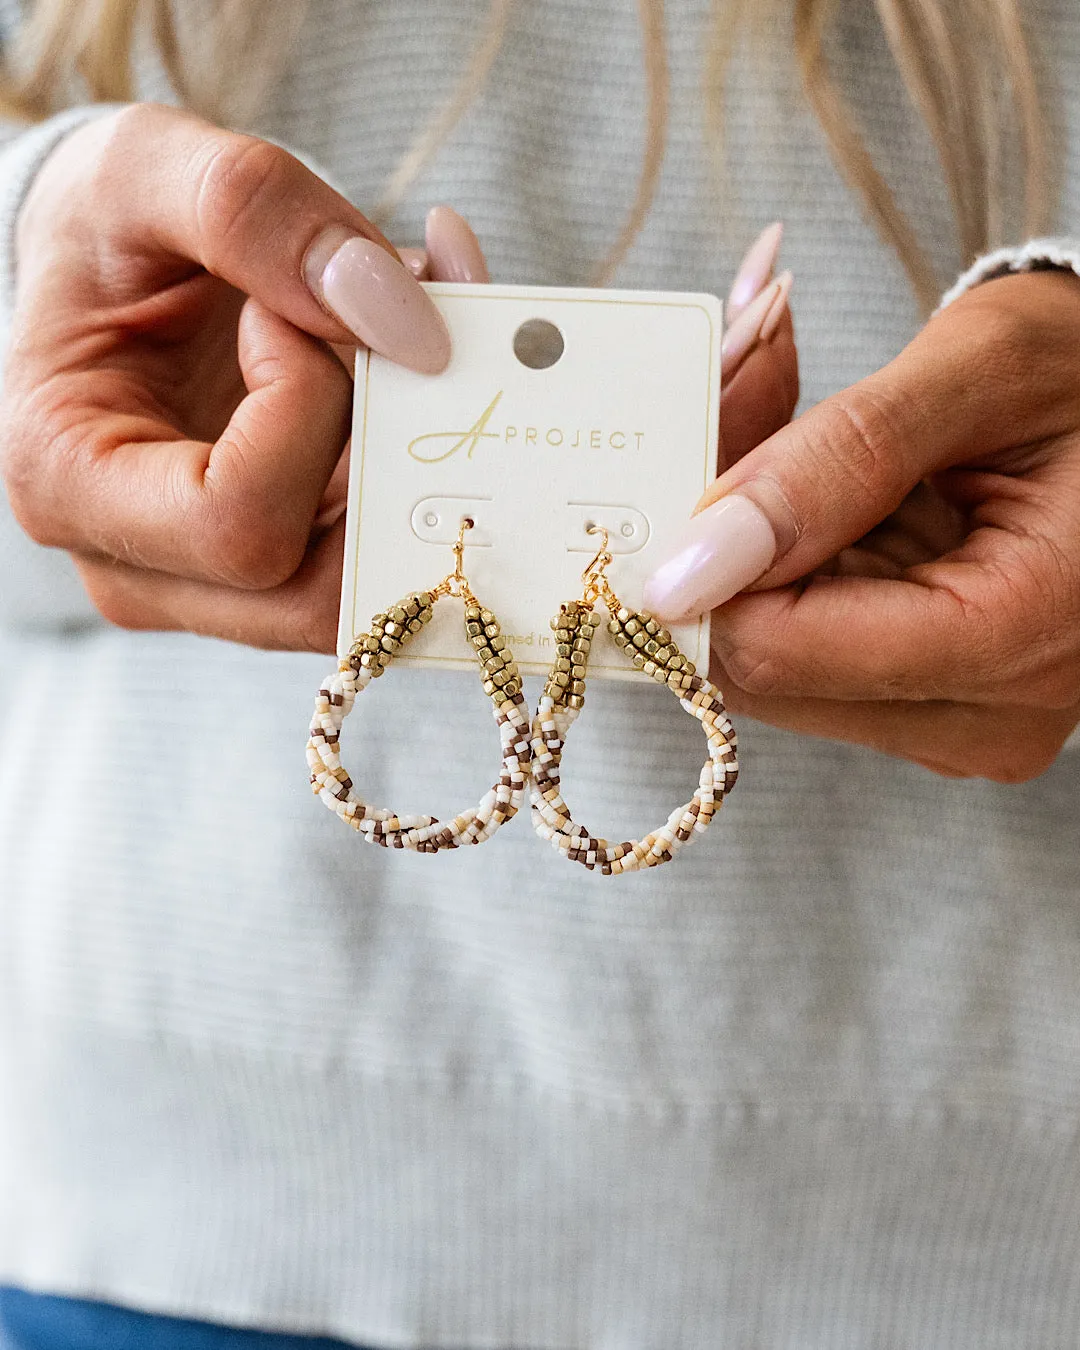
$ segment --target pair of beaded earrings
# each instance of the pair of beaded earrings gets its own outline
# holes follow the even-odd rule
[[[605,574],[612,560],[606,529],[590,527],[604,537],[600,549],[582,574],[583,596],[563,604],[551,623],[556,639],[556,657],[531,723],[518,670],[495,615],[476,598],[463,571],[464,535],[473,522],[464,519],[454,547],[455,569],[432,590],[412,593],[386,611],[373,617],[370,629],[356,638],[347,656],[319,690],[307,750],[312,789],[326,805],[370,843],[427,853],[485,842],[517,812],[529,787],[534,829],[569,860],[611,876],[668,862],[683,845],[705,830],[737,778],[736,737],[718,689],[682,655],[668,631],[648,614],[627,609],[614,593]],[[340,729],[359,692],[384,672],[402,647],[432,619],[434,604],[447,595],[463,600],[466,638],[476,652],[483,689],[491,700],[503,750],[500,777],[477,805],[447,822],[425,815],[399,815],[389,809],[370,806],[359,797],[339,755]],[[607,607],[609,632],[637,668],[672,690],[685,710],[703,725],[710,749],[692,799],[672,812],[665,824],[640,840],[615,843],[599,838],[573,820],[560,787],[560,766],[567,735],[583,706],[590,646],[601,622],[594,609],[599,600]]]

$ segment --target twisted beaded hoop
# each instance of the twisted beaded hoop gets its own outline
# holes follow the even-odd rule
[[[521,690],[521,678],[493,613],[480,605],[462,571],[463,539],[472,522],[464,521],[454,548],[457,567],[435,590],[411,593],[395,606],[373,617],[370,629],[356,638],[349,653],[318,691],[307,750],[312,789],[326,805],[370,843],[428,853],[484,842],[517,813],[523,798],[529,763],[529,720]],[[357,694],[374,678],[380,677],[403,646],[430,621],[435,603],[445,595],[463,599],[466,637],[476,652],[484,690],[491,699],[503,752],[499,779],[477,805],[446,823],[427,815],[400,816],[390,809],[371,807],[359,797],[338,753],[341,724],[351,711]]]
[[[581,577],[586,584],[582,600],[565,603],[550,624],[557,634],[556,658],[532,723],[532,817],[534,828],[568,859],[606,874],[630,872],[668,862],[684,844],[703,833],[737,779],[736,737],[718,689],[683,656],[666,629],[648,614],[623,607],[608,583],[604,571],[611,562],[607,531],[599,530],[603,535],[602,547]],[[586,669],[592,640],[601,622],[593,610],[597,600],[602,599],[609,613],[608,629],[617,645],[625,649],[634,666],[672,689],[684,709],[703,724],[710,752],[702,768],[698,788],[689,802],[673,811],[664,825],[639,840],[613,844],[592,834],[573,820],[560,788],[560,763],[567,735],[584,704]]]

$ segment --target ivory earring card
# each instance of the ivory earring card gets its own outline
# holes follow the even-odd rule
[[[581,573],[600,545],[590,526],[606,527],[614,560],[607,576],[624,605],[640,607],[643,584],[666,549],[677,541],[698,498],[717,472],[722,308],[715,295],[430,283],[425,288],[447,323],[454,347],[450,365],[440,376],[420,376],[367,351],[358,356],[339,641],[341,657],[375,614],[414,590],[432,589],[454,566],[452,548],[463,516],[474,523],[465,536],[464,569],[480,602],[495,612],[523,675],[545,675],[554,653],[550,620],[562,603],[581,596]],[[457,601],[448,598],[397,659],[399,663],[473,670],[476,663],[462,636]],[[636,677],[602,626],[589,661],[589,676]],[[687,658],[708,668],[708,617],[670,629]]]

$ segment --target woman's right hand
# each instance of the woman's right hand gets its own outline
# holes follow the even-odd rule
[[[91,598],[106,619],[130,629],[181,629],[265,647],[334,651],[342,552],[345,451],[349,430],[352,380],[332,348],[366,345],[411,368],[435,374],[450,358],[449,336],[434,306],[385,238],[358,210],[288,153],[263,141],[223,131],[183,111],[134,104],[74,131],[53,151],[34,182],[18,221],[16,299],[2,405],[2,464],[13,512],[35,541],[72,552]],[[460,217],[442,207],[428,218],[428,271],[435,280],[487,280],[476,239]]]

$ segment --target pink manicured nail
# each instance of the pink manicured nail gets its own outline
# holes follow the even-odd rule
[[[415,247],[402,247],[397,250],[403,263],[413,276],[419,280],[427,278],[429,261],[426,249]]]
[[[765,228],[748,250],[741,263],[734,279],[728,299],[726,316],[728,324],[733,323],[738,316],[756,297],[771,278],[779,252],[783,233],[783,222],[775,222]]]
[[[439,374],[449,362],[451,351],[450,335],[438,310],[408,269],[380,246],[339,226],[330,227],[311,247],[304,261],[305,280],[315,296],[365,344],[393,361],[424,374]]]
[[[678,545],[655,570],[644,586],[644,607],[666,623],[699,616],[725,602],[763,575],[772,563],[776,550],[776,539],[769,520],[756,504],[738,493],[730,493],[690,519]]]
[[[464,218],[448,206],[436,206],[427,214],[425,239],[429,256],[432,277],[440,281],[485,283],[490,280],[486,262],[476,236]]]
[[[793,280],[791,272],[784,272],[756,297],[727,330],[721,343],[721,367],[722,379],[730,379],[750,351],[758,342],[771,336],[787,302]],[[776,314],[771,331],[766,336],[765,329]]]

